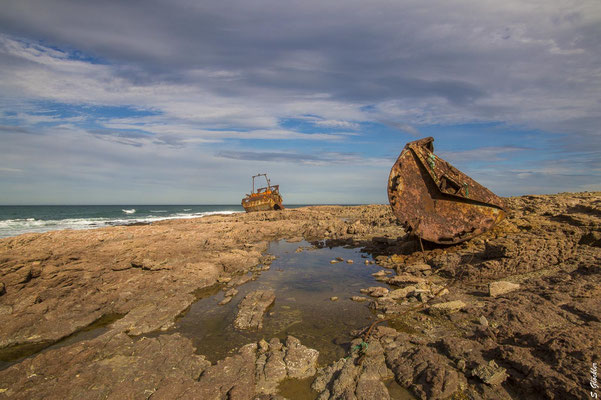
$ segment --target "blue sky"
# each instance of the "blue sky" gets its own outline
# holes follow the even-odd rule
[[[250,188],[250,175],[266,172],[281,188],[286,203],[387,203],[386,186],[389,170],[406,142],[433,135],[436,153],[500,195],[601,190],[601,8],[598,0],[565,2],[531,1],[431,1],[259,2],[121,1],[87,2],[28,0],[4,4],[0,19],[0,204],[236,204]]]

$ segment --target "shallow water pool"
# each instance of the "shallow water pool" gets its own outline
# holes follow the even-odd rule
[[[370,286],[385,285],[375,281],[371,274],[381,269],[375,265],[367,265],[359,250],[351,248],[314,248],[308,242],[292,243],[279,241],[271,244],[268,252],[276,257],[268,271],[263,271],[257,279],[238,287],[239,292],[230,303],[222,306],[217,305],[224,297],[224,292],[220,290],[217,294],[204,293],[210,295],[193,304],[188,312],[178,321],[176,330],[193,340],[198,352],[214,362],[234,353],[243,345],[263,338],[267,340],[273,337],[284,339],[289,335],[297,337],[303,344],[320,352],[319,365],[329,364],[348,354],[348,343],[353,339],[349,332],[367,326],[377,318],[368,307],[366,302],[360,303],[350,300],[351,296],[361,295],[359,290]],[[273,289],[276,295],[275,303],[267,312],[263,321],[263,328],[258,332],[238,331],[232,327],[238,310],[237,305],[247,293],[258,289]],[[333,264],[329,263],[338,256],[346,260]],[[330,297],[338,297],[338,301],[331,301]],[[305,250],[296,252],[300,246]],[[352,259],[352,264],[345,262]]]

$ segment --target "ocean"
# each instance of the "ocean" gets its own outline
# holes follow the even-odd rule
[[[196,218],[214,214],[230,214],[244,211],[241,205],[84,205],[82,206],[0,206],[0,238],[4,238],[32,232],[45,232],[53,230],[70,229],[87,229],[136,223],[147,223],[169,219]]]

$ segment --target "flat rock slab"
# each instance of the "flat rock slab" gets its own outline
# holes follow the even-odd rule
[[[494,297],[507,293],[514,291],[520,288],[520,285],[516,283],[505,281],[497,281],[489,283],[489,296]]]
[[[235,328],[242,330],[254,329],[258,330],[262,328],[263,316],[268,307],[274,303],[275,299],[275,294],[273,290],[257,290],[247,294],[238,306],[239,310],[234,323]]]
[[[394,276],[388,279],[388,284],[398,286],[406,284],[417,284],[423,282],[425,282],[425,279],[420,277],[408,274],[399,274],[401,275]]]
[[[460,310],[466,307],[466,305],[463,301],[459,300],[441,303],[430,306],[430,311],[445,313],[452,313]]]

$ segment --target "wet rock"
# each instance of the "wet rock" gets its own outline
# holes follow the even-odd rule
[[[256,290],[246,295],[242,301],[238,304],[239,311],[233,325],[239,330],[254,329],[258,330],[262,328],[262,324],[263,316],[269,306],[271,306],[275,300],[275,294],[273,290]]]
[[[286,366],[284,360],[285,352],[280,344],[279,346],[272,346],[268,347],[268,350],[258,356],[256,362],[256,392],[263,393],[272,394],[276,392],[278,383],[287,377]]]
[[[301,379],[315,375],[317,360],[319,354],[318,350],[310,349],[302,345],[298,339],[292,336],[288,336],[286,340],[286,353],[284,360],[286,368],[288,378]]]
[[[415,286],[407,286],[407,287],[390,291],[387,296],[388,297],[394,299],[401,299],[405,298],[410,294],[416,291],[417,290]]]
[[[349,259],[345,261],[347,262],[345,263],[349,264],[353,264],[355,262],[353,260]]]
[[[392,271],[386,270],[382,270],[375,273],[372,273],[371,275],[376,278],[385,277],[391,273],[392,273]]]
[[[505,381],[508,376],[505,369],[498,366],[494,360],[490,360],[487,364],[482,364],[472,370],[471,375],[477,377],[485,383],[489,385],[498,385]]]
[[[231,301],[233,297],[229,296],[225,296],[227,297],[223,297],[225,298],[219,302],[218,305],[223,305],[227,304]]]
[[[520,284],[504,281],[498,281],[489,283],[489,296],[494,297],[507,293],[514,291],[520,288]]]
[[[373,297],[382,297],[387,295],[389,291],[390,290],[384,287],[370,287],[365,290],[366,295],[367,294],[368,294]]]
[[[252,280],[254,276],[247,274],[246,274],[239,276],[235,277],[230,281],[227,284],[228,287],[240,286]]]
[[[359,302],[365,302],[369,300],[368,298],[361,296],[352,296],[351,299],[352,301]]]
[[[333,301],[337,301],[339,298],[335,296],[329,298],[331,299],[329,300]]]

